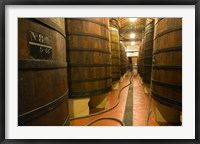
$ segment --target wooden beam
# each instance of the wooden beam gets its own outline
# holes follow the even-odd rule
[[[127,53],[133,53],[138,52],[140,51],[124,51]]]
[[[129,21],[125,23],[124,26],[120,27],[120,30],[128,26],[131,26],[132,24],[135,25],[142,25],[144,28],[145,26],[146,25],[142,23],[137,21],[133,22],[129,22]]]

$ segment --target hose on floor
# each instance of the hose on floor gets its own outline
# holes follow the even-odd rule
[[[77,117],[71,118],[70,117],[70,121],[77,119],[89,117],[98,115],[109,111],[115,108],[119,103],[122,90],[124,90],[124,89],[132,84],[133,75],[131,72],[131,76],[129,80],[129,84],[120,89],[120,90],[117,97],[117,103],[115,105],[108,109],[95,113],[84,116]],[[90,125],[95,122],[103,119],[110,119],[115,120],[121,123],[122,126],[125,126],[123,122],[121,120],[111,117],[101,117],[103,118],[99,118],[92,121],[85,125],[86,126],[88,126],[88,124]]]
[[[112,117],[100,117],[102,118],[95,119],[85,125],[85,126],[89,126],[98,121],[105,119],[109,119],[114,120],[118,122],[123,126],[125,126],[124,122],[123,122],[120,120],[116,118]]]

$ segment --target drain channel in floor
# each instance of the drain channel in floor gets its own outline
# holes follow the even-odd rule
[[[124,116],[124,120],[125,126],[133,126],[133,121],[132,123],[133,117],[133,85],[132,83],[129,87],[128,94],[126,102],[126,106]]]

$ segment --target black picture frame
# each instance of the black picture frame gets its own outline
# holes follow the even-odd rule
[[[110,143],[137,144],[150,143],[154,144],[167,143],[173,144],[177,143],[184,144],[200,144],[200,132],[199,134],[200,127],[199,122],[200,124],[200,117],[199,119],[200,112],[199,89],[199,60],[200,52],[199,54],[200,44],[200,28],[199,30],[200,24],[200,0],[83,0],[43,0],[0,0],[0,15],[1,13],[0,20],[0,46],[1,44],[0,51],[0,84],[1,82],[0,91],[0,142],[3,143],[61,143],[65,143],[69,144],[74,143],[103,143],[105,144]],[[195,5],[195,63],[195,139],[172,139],[174,140],[166,139],[123,139],[119,140],[109,139],[94,140],[96,139],[84,140],[79,139],[77,140],[72,139],[60,140],[34,140],[36,139],[27,140],[5,139],[5,83],[6,85],[5,76],[5,54],[5,9],[6,5]]]

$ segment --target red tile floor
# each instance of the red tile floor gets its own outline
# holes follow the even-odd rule
[[[148,97],[144,92],[143,87],[140,81],[139,76],[135,76],[133,79],[133,126],[145,126],[146,117],[148,102]],[[103,117],[113,117],[123,121],[124,114],[125,110],[127,96],[129,88],[129,86],[128,86],[121,92],[119,104],[113,109],[107,112],[93,116],[72,120],[70,122],[70,126],[83,126],[95,119]],[[126,77],[125,77],[122,83],[120,83],[118,90],[113,90],[109,92],[109,95],[108,99],[109,103],[108,108],[109,108],[116,104],[119,91],[120,91],[120,89],[129,84],[130,75]],[[92,126],[120,126],[122,125],[118,122],[113,120],[108,119],[104,119],[96,122],[91,125]],[[157,126],[159,125],[155,120],[152,113],[151,112],[149,119],[149,121],[148,125],[153,126]]]
[[[144,89],[140,81],[140,79],[138,75],[134,77],[133,82],[133,125],[136,126],[145,126],[146,124],[146,117],[148,108],[148,104],[149,96],[144,93]],[[152,111],[149,116],[148,126],[158,126],[160,125],[155,121],[154,115],[153,117],[153,112]],[[151,105],[152,107],[152,104]]]

